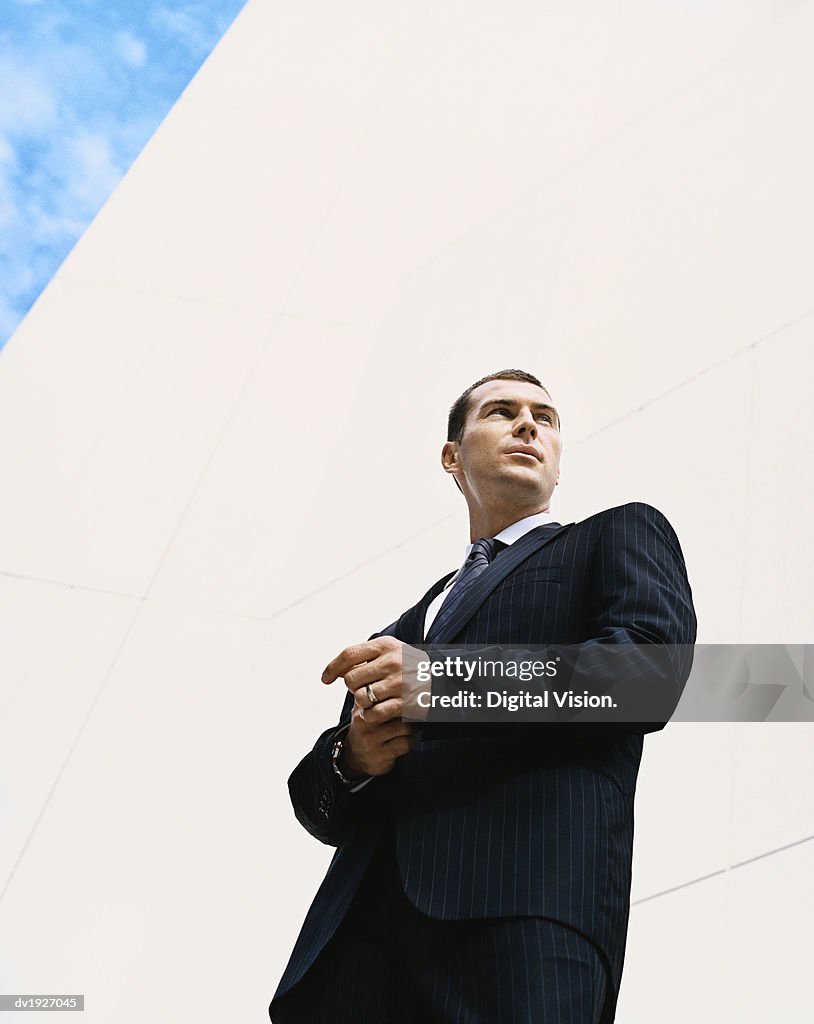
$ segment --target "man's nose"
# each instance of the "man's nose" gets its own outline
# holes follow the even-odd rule
[[[532,439],[536,438],[538,431],[536,422],[529,411],[525,411],[520,414],[515,425],[515,434],[519,436],[527,436]]]

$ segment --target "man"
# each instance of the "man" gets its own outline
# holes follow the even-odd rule
[[[512,369],[487,376],[467,389],[452,407],[441,463],[462,491],[469,510],[471,553],[461,569],[436,583],[418,603],[378,635],[339,652],[322,674],[325,684],[342,677],[348,690],[339,726],[324,732],[288,782],[296,817],[317,839],[339,847],[308,915],[269,1012],[274,1022],[538,1022],[562,1024],[606,1024],[614,1019],[628,922],[633,829],[633,798],[644,733],[662,725],[480,724],[418,725],[404,719],[403,655],[432,644],[571,645],[588,655],[620,644],[644,659],[654,685],[679,693],[691,666],[679,652],[694,642],[696,622],[682,554],[674,531],[661,513],[641,502],[607,510],[577,524],[559,525],[549,513],[561,457],[560,419],[549,395],[536,376]]]

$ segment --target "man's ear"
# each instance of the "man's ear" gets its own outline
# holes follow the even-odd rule
[[[448,441],[442,446],[441,457],[441,463],[444,471],[455,476],[459,469],[460,464],[459,453],[459,446],[457,442]]]
[[[454,483],[460,492],[464,493],[458,478],[458,472],[460,468],[460,464],[459,443],[447,441],[442,448],[441,457],[442,467],[446,473],[452,475]]]

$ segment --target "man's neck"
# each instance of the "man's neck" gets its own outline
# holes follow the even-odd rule
[[[550,513],[550,504],[546,504],[545,507],[508,510],[502,510],[487,514],[478,514],[470,508],[470,539],[473,543],[478,539],[495,537],[501,532],[513,524],[532,515],[542,512]]]

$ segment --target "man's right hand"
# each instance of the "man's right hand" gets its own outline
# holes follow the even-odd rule
[[[345,737],[339,764],[342,774],[351,779],[385,775],[392,770],[398,758],[409,752],[416,741],[415,726],[403,721],[401,701],[397,699],[379,701],[375,706],[364,709],[354,705],[350,727]]]

